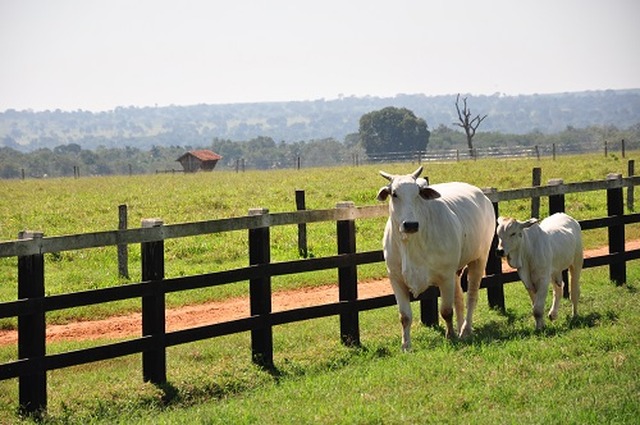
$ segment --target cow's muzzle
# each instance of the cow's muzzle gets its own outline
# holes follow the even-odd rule
[[[406,233],[415,233],[417,232],[419,228],[419,224],[418,222],[408,221],[403,221],[401,227],[402,231]]]

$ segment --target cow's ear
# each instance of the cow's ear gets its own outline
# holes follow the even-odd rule
[[[390,190],[389,186],[383,186],[379,191],[377,195],[377,200],[381,201],[385,201],[389,195],[390,194]]]
[[[538,223],[538,219],[536,218],[530,218],[530,219],[522,223],[523,227],[524,228],[528,228]]]
[[[439,198],[441,195],[439,192],[429,187],[420,187],[420,191],[419,192],[421,197],[426,200],[430,200]]]

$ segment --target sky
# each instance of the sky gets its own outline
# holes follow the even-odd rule
[[[292,0],[0,0],[0,110],[74,110],[106,111],[118,107],[211,104],[332,99],[353,96],[391,97],[397,94],[423,94],[430,96],[461,93],[471,95],[556,93],[591,90],[640,88],[640,1],[636,0],[324,0],[318,1]]]

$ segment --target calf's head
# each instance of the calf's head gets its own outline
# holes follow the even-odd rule
[[[419,229],[420,218],[416,211],[418,203],[433,199],[440,197],[440,194],[435,190],[429,187],[428,179],[419,177],[423,170],[422,166],[411,174],[405,175],[392,175],[380,170],[380,174],[389,181],[388,185],[381,188],[378,193],[377,200],[384,201],[390,197],[389,207],[390,217],[401,233],[406,234],[416,233]]]
[[[497,220],[498,225],[496,231],[496,233],[499,239],[496,254],[499,257],[506,257],[508,262],[511,267],[517,268],[521,266],[513,254],[519,251],[522,242],[524,229],[528,228],[539,222],[535,217],[523,222],[512,218],[508,218],[500,216]]]

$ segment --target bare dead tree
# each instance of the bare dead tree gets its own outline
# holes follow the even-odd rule
[[[468,146],[470,156],[474,157],[473,143],[473,139],[480,124],[487,116],[486,114],[483,116],[477,115],[473,118],[471,118],[471,111],[467,105],[467,97],[463,98],[463,108],[461,112],[459,103],[460,97],[458,93],[455,104],[459,120],[459,122],[454,124],[464,129],[466,135]]]

